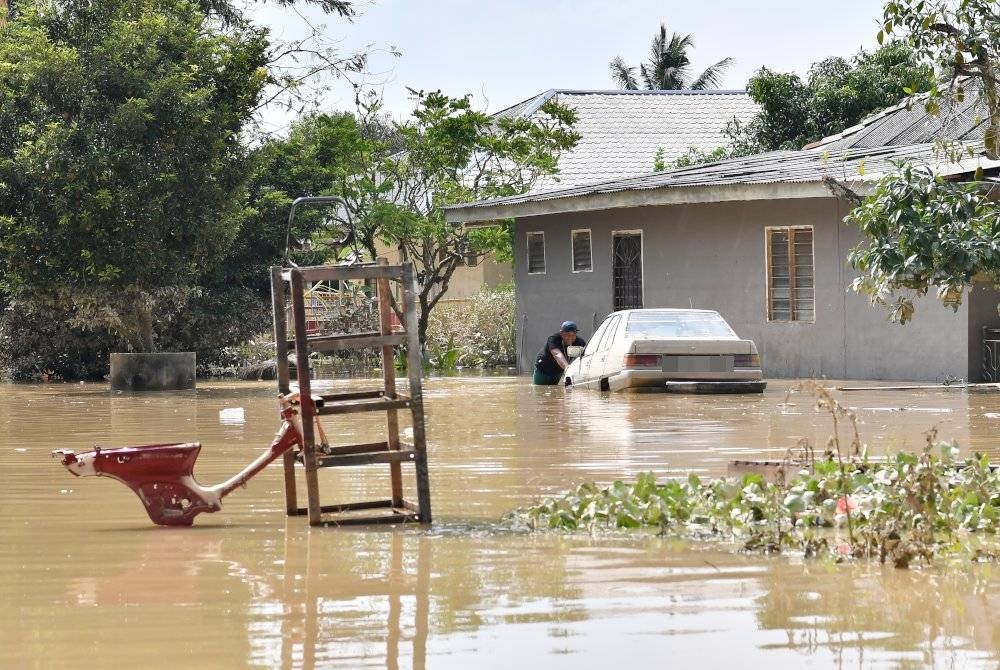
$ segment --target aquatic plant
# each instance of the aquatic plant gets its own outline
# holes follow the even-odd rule
[[[979,560],[1000,557],[1000,474],[983,454],[960,458],[956,443],[938,441],[936,430],[928,431],[926,444],[920,453],[901,452],[883,459],[871,459],[859,439],[854,415],[818,384],[808,383],[799,388],[814,394],[819,408],[829,412],[834,422],[834,434],[820,455],[805,441],[790,449],[771,482],[755,472],[741,477],[704,480],[693,474],[686,479],[657,482],[653,473],[643,473],[632,483],[617,481],[605,487],[587,483],[528,508],[514,510],[505,517],[506,522],[536,530],[547,529],[596,532],[613,529],[653,528],[661,533],[735,541],[741,550],[766,552],[799,551],[806,556],[831,556],[838,560],[872,559],[905,568],[918,559],[929,562],[934,556],[960,554]],[[839,439],[839,421],[850,421],[854,437],[845,454]]]

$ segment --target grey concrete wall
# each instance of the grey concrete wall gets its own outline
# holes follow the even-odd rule
[[[845,207],[834,198],[823,198],[634,208],[525,218],[517,221],[515,240],[515,267],[521,371],[530,371],[536,352],[564,318],[577,320],[586,338],[612,309],[611,252],[612,233],[617,230],[643,231],[644,306],[717,309],[740,335],[754,339],[762,356],[766,375],[773,377],[824,377],[834,379],[936,380],[948,376],[965,378],[968,373],[968,308],[963,305],[958,314],[942,308],[934,298],[917,300],[917,319],[905,326],[889,323],[885,311],[871,307],[866,298],[847,291],[854,272],[845,264],[848,251],[858,242],[857,232],[842,223]],[[815,323],[767,322],[765,230],[766,226],[813,225],[817,314]],[[591,229],[594,267],[590,273],[572,273],[570,235],[573,229]],[[526,274],[526,232],[544,231],[546,246],[546,274]]]

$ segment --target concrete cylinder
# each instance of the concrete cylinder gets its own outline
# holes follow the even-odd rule
[[[112,353],[110,357],[110,382],[112,391],[149,391],[194,389],[196,385],[196,352],[171,352],[169,353]]]

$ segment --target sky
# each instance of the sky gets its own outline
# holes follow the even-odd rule
[[[352,22],[300,8],[292,10],[267,3],[255,10],[258,22],[268,25],[275,37],[291,38],[303,34],[304,18],[325,26],[324,36],[339,43],[344,51],[367,49],[373,51],[365,81],[382,91],[386,110],[397,119],[406,116],[413,107],[407,88],[437,90],[453,95],[472,94],[475,107],[492,113],[552,88],[614,89],[607,62],[619,54],[632,66],[643,60],[662,21],[670,33],[693,34],[695,46],[690,55],[695,73],[728,56],[736,61],[725,77],[722,88],[743,90],[749,77],[760,67],[805,75],[811,63],[833,55],[850,56],[862,48],[873,50],[884,0],[660,0],[493,0],[356,0],[359,15]],[[352,109],[354,100],[349,86],[342,84],[326,95],[326,109]],[[392,48],[402,53],[398,58],[388,54]],[[276,115],[271,125],[282,125]]]

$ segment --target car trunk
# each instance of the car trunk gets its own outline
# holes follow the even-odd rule
[[[753,353],[753,343],[749,340],[728,339],[724,340],[682,340],[636,339],[630,347],[627,353],[638,354],[659,354],[679,356],[690,355],[724,355],[747,354]]]

